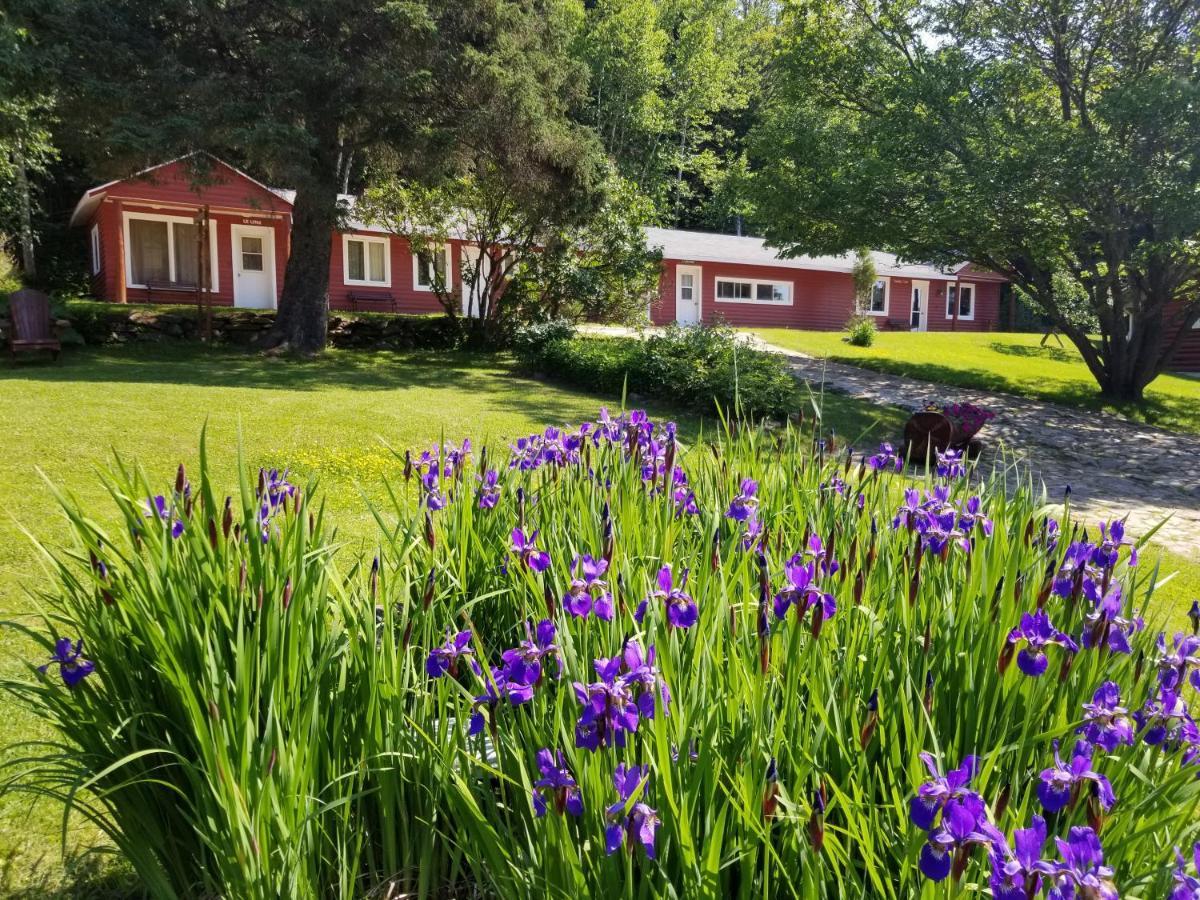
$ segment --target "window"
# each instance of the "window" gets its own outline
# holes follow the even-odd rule
[[[263,257],[263,240],[259,237],[241,236],[242,271],[264,271]]]
[[[195,289],[199,283],[199,252],[200,228],[192,219],[172,216],[127,213],[125,216],[127,287],[142,288],[152,285],[170,285]],[[216,255],[217,223],[209,221],[209,239],[210,291],[218,290]],[[93,251],[95,258],[99,260],[99,237],[96,231],[93,235]],[[100,268],[97,261],[95,271]]]
[[[874,315],[885,315],[887,311],[887,293],[888,283],[886,279],[877,279],[873,285],[868,299],[867,312]]]
[[[715,283],[716,299],[720,302],[784,305],[791,305],[791,283],[747,280],[738,280],[717,278]]]
[[[344,283],[385,287],[390,286],[390,266],[389,239],[354,235],[344,235]]]
[[[90,236],[91,258],[91,270],[93,275],[99,274],[101,267],[100,244],[100,237],[98,224],[94,224],[91,229]]]
[[[446,288],[448,282],[449,262],[449,248],[442,246],[428,252],[421,252],[414,254],[414,284],[417,290],[433,291],[435,287]]]
[[[950,319],[954,318],[956,302],[958,307],[958,320],[969,320],[973,319],[974,286],[970,284],[949,284],[947,288],[947,306],[946,317]]]
[[[173,281],[186,286],[198,286],[199,278],[199,225],[176,222],[171,223],[175,265]]]

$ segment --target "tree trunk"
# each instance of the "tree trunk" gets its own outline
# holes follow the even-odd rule
[[[293,207],[291,244],[276,324],[271,336],[275,346],[285,345],[295,352],[307,355],[320,353],[326,345],[329,305],[328,289],[332,238],[335,230],[338,187],[335,170],[331,168],[298,188]]]
[[[16,176],[16,187],[20,209],[20,231],[19,240],[21,252],[21,265],[25,280],[31,282],[36,280],[36,262],[32,221],[32,204],[24,154],[19,142],[13,158]]]

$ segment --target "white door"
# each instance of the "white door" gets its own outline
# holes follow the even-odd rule
[[[695,324],[701,322],[701,279],[702,271],[700,267],[692,266],[677,266],[676,271],[677,290],[676,295],[676,319],[679,324]]]
[[[272,228],[246,225],[231,225],[234,279],[234,305],[238,307],[272,309],[276,306],[274,232]]]
[[[928,303],[929,281],[919,281],[913,280],[911,284],[911,314],[910,323],[912,331],[926,331],[928,323]]]
[[[462,293],[462,314],[477,318],[481,316],[480,303],[480,295],[491,274],[492,268],[492,258],[485,254],[480,262],[480,252],[478,247],[463,246],[461,255]],[[475,284],[471,283],[470,278],[474,274]]]

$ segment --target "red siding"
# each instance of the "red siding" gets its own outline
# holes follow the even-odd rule
[[[151,170],[142,176],[128,179],[104,188],[107,197],[120,198],[145,199],[193,205],[207,204],[211,207],[264,212],[290,213],[290,205],[281,198],[223,163],[215,162],[203,184],[194,185],[184,162],[179,161]]]
[[[702,318],[705,323],[723,322],[740,327],[784,327],[812,330],[840,330],[854,311],[853,279],[849,273],[780,267],[701,262],[696,264],[702,269]],[[928,330],[989,331],[996,328],[1001,282],[967,280],[976,287],[974,319],[955,321],[946,315],[946,294],[947,280],[929,280]],[[792,304],[788,306],[718,301],[714,292],[717,277],[792,283]],[[879,317],[880,327],[907,330],[910,326],[911,278],[890,277],[887,314]],[[693,263],[681,260],[664,260],[658,298],[651,308],[652,322],[664,325],[675,320],[676,266]]]
[[[1200,372],[1200,321],[1184,337],[1170,364],[1171,369],[1182,372]],[[1164,339],[1169,341],[1179,332],[1176,323],[1170,323],[1167,328]]]
[[[348,310],[354,307],[348,295],[367,297],[392,298],[391,311],[405,313],[432,313],[444,311],[434,292],[418,289],[415,284],[415,270],[410,245],[404,238],[389,235],[390,287],[373,287],[344,284],[344,243],[342,233],[335,233],[332,238],[332,247],[329,282],[330,308]],[[450,252],[452,272],[451,281],[458,296],[461,289],[461,250],[458,242],[452,242]],[[377,233],[352,231],[351,234],[363,234],[377,238],[382,236]],[[384,309],[387,307],[371,305],[373,309]]]

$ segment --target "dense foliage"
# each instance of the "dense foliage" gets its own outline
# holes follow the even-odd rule
[[[868,457],[826,451],[813,435],[748,428],[689,446],[636,412],[616,419],[532,435],[504,448],[448,444],[410,455],[379,519],[379,555],[344,569],[313,485],[301,490],[279,471],[247,476],[229,499],[203,473],[161,492],[128,467],[108,476],[121,523],[111,531],[63,498],[76,543],[55,554],[44,622],[30,631],[46,654],[30,680],[8,684],[58,729],[57,743],[31,745],[17,784],[63,795],[115,838],[155,896],[306,897],[481,892],[502,897],[946,896],[946,885],[990,885],[994,896],[1162,897],[1197,874],[1171,850],[1196,838],[1198,732],[1187,708],[1200,672],[1200,637],[1155,638],[1154,581],[1118,521],[1083,530],[1003,473],[979,479],[953,460],[910,489],[889,446]]]
[[[1200,312],[1200,209],[1195,200],[1200,181],[1200,131],[1194,127],[1200,85],[1200,5],[1174,0],[1045,3],[1040,0],[909,0],[899,2],[803,0],[788,6],[754,154],[757,217],[775,243],[802,252],[841,252],[863,244],[893,250],[909,259],[954,263],[965,259],[1010,277],[1075,344],[1106,397],[1141,401],[1144,387],[1162,371]],[[1089,317],[1100,326],[1098,342],[1086,330]],[[1084,296],[1088,316],[1078,316],[1078,295]]]
[[[586,390],[617,394],[627,390],[630,394],[664,399],[703,413],[715,413],[718,406],[726,410],[740,409],[744,414],[780,418],[799,410],[797,385],[779,356],[750,348],[728,328],[687,328],[672,326],[641,338],[627,337],[598,338],[574,337],[517,344],[518,357],[527,368]]]
[[[877,328],[873,317],[865,314],[856,314],[847,321],[845,328],[847,335],[846,340],[852,345],[860,347],[870,347],[874,342],[877,332]]]

